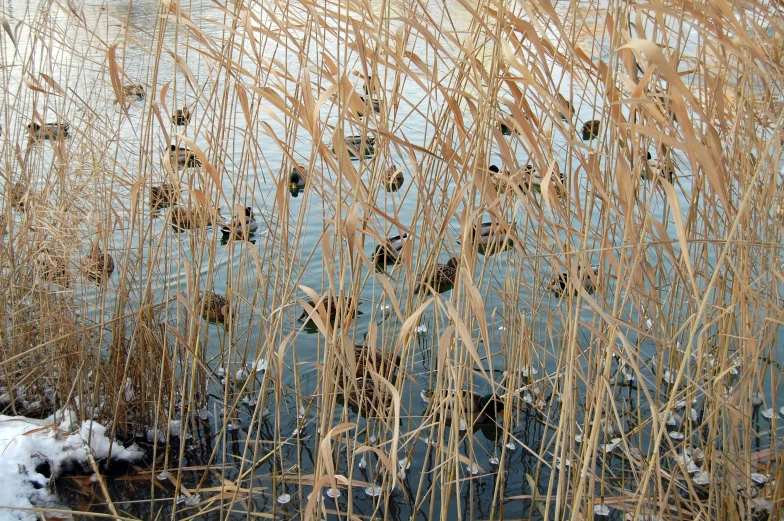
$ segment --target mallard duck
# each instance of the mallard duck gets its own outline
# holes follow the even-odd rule
[[[201,294],[197,303],[197,307],[201,316],[209,321],[219,323],[224,323],[230,319],[232,312],[227,300],[224,296],[211,291],[207,291]]]
[[[398,235],[387,238],[383,244],[377,245],[374,251],[373,256],[374,261],[379,264],[396,263],[399,259],[400,254],[403,248],[405,241],[408,237],[408,234],[404,233],[402,235]]]
[[[191,114],[186,104],[182,109],[177,109],[172,116],[172,122],[176,125],[181,126],[185,126],[189,124]]]
[[[237,216],[227,225],[222,225],[220,228],[223,234],[237,236],[247,236],[255,233],[259,226],[253,215],[252,207],[246,207],[242,216]]]
[[[374,112],[379,113],[380,111],[380,103],[378,99],[372,98],[365,96],[360,96],[360,98],[365,105],[366,106],[371,105]],[[358,117],[364,117],[364,112],[358,112]]]
[[[557,99],[566,110],[561,112],[559,108],[559,114],[562,120],[572,119],[570,118],[574,115],[574,110],[571,102],[564,97],[560,92],[556,95]]]
[[[641,178],[646,181],[652,181],[658,177],[665,179],[671,183],[674,181],[675,175],[673,169],[669,167],[665,159],[664,161],[657,159],[653,159],[651,153],[647,152],[647,168],[644,168],[641,174]]]
[[[150,203],[153,208],[161,208],[170,206],[178,201],[180,193],[179,189],[172,185],[167,183],[164,183],[158,186],[152,186],[150,190]]]
[[[356,364],[355,376],[363,376],[367,371],[367,367],[371,368],[379,374],[389,379],[400,367],[401,363],[401,359],[399,355],[394,355],[384,352],[380,349],[375,347],[370,347],[366,342],[354,344],[354,360]]]
[[[198,228],[211,221],[207,212],[201,209],[191,208],[176,207],[171,209],[171,223],[175,230],[179,231],[192,228]]]
[[[125,98],[131,97],[135,97],[142,100],[145,96],[145,90],[142,84],[128,84],[123,87],[123,94]]]
[[[47,123],[42,126],[36,122],[31,122],[26,126],[30,135],[30,140],[34,141],[41,140],[59,140],[68,137],[70,128],[68,124],[59,122],[51,123]]]
[[[169,150],[169,156],[172,164],[175,164],[179,166],[190,167],[197,167],[202,165],[201,161],[197,158],[191,150],[172,144]]]
[[[577,269],[581,277],[583,286],[587,292],[592,294],[596,289],[596,284],[598,280],[599,265],[594,265],[590,266],[590,273],[581,264]],[[568,271],[554,276],[549,285],[550,290],[559,297],[565,294],[570,286],[570,275]],[[577,295],[578,291],[577,288],[574,288],[574,295]]]
[[[390,192],[394,192],[401,188],[404,182],[405,178],[403,172],[392,167],[386,172],[384,181],[386,190]]]
[[[295,165],[291,170],[289,176],[289,180],[290,192],[292,196],[297,197],[300,191],[304,189],[306,185],[307,181],[306,175],[304,171]]]
[[[591,140],[595,138],[599,135],[601,124],[600,120],[593,120],[584,124],[581,131],[583,140],[587,141]]]
[[[499,121],[499,125],[502,135],[510,135],[519,133],[516,127],[511,122]]]
[[[503,418],[504,410],[504,401],[494,394],[482,395],[475,392],[463,390],[446,392],[441,402],[431,401],[431,410],[435,411],[436,415],[452,423],[462,419],[466,425],[472,425],[476,426],[496,423]]]
[[[353,157],[364,156],[368,156],[374,154],[375,138],[368,136],[364,136],[364,149],[363,146],[363,136],[359,135],[360,136],[345,136],[345,143],[350,155]],[[333,152],[335,151],[333,146]]]
[[[314,316],[324,309],[331,322],[335,320],[338,314],[339,307],[344,314],[349,312],[356,313],[358,306],[362,304],[352,297],[342,296],[325,296],[318,301],[318,305],[312,300],[306,300],[307,304],[314,308],[313,313]],[[306,308],[298,319],[301,322],[309,321],[310,312]]]
[[[500,251],[514,245],[511,232],[507,228],[505,232],[498,222],[483,222],[480,226],[474,225],[471,234],[471,238],[474,245],[478,247],[481,251]]]
[[[104,280],[108,280],[111,276],[115,267],[113,259],[111,255],[107,253],[103,253],[98,245],[93,245],[87,255],[82,259],[81,266],[83,272],[87,278],[100,285]]]
[[[457,275],[459,259],[454,257],[448,260],[446,264],[438,264],[433,268],[427,269],[419,274],[416,279],[416,287],[415,292],[419,292],[423,288],[430,287],[438,293],[441,293],[449,290],[454,286]]]
[[[12,208],[21,211],[25,209],[28,199],[28,189],[20,181],[11,186],[7,195],[8,201]]]

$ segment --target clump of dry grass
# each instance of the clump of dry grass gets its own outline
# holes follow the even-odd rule
[[[107,423],[126,440],[148,430],[184,439],[201,429],[218,429],[197,481],[185,483],[186,444],[152,447],[150,489],[161,469],[172,474],[172,497],[187,496],[201,514],[253,507],[262,465],[273,495],[296,485],[298,512],[305,520],[328,515],[318,493],[306,500],[305,490],[381,489],[371,517],[386,517],[394,486],[406,490],[409,511],[439,520],[453,516],[456,493],[478,473],[495,486],[476,511],[469,497],[461,514],[472,519],[503,518],[515,499],[527,502],[514,517],[581,518],[612,508],[633,519],[739,518],[767,508],[776,519],[782,479],[779,423],[781,242],[782,22],[780,6],[760,2],[631,4],[619,2],[438,3],[398,0],[379,4],[237,3],[192,7],[173,1],[160,4],[152,27],[140,27],[133,12],[111,13],[125,24],[122,33],[93,4],[33,4],[3,24],[4,88],[2,167],[5,225],[12,233],[2,239],[1,403],[13,414],[43,415],[63,405]],[[504,413],[489,445],[441,419],[447,397],[480,390],[500,399]],[[261,203],[266,233],[255,241],[219,242],[220,211]],[[368,249],[393,233],[408,234],[395,262],[378,271]],[[69,137],[29,140],[29,121],[68,121]],[[486,222],[506,223],[502,248],[483,248],[476,231]],[[425,275],[444,272],[449,280],[428,282],[437,293],[416,290]],[[356,473],[356,461],[373,461],[372,483]],[[525,460],[521,482],[512,490],[507,472]],[[288,449],[299,442],[314,450],[310,463]],[[284,431],[289,404],[298,412],[295,433]],[[308,181],[300,192],[289,176],[296,166]],[[413,456],[422,457],[418,474],[404,471]],[[315,367],[314,384],[303,382],[304,366]],[[759,416],[771,406],[775,415],[766,423]]]

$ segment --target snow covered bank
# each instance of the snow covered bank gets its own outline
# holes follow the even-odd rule
[[[113,445],[107,436],[105,427],[93,421],[78,424],[74,413],[69,410],[63,410],[43,420],[0,415],[0,519],[33,521],[39,518],[34,512],[19,510],[17,508],[57,508],[58,504],[55,496],[49,492],[49,480],[55,478],[64,470],[74,467],[79,468],[88,461],[88,449],[97,460],[108,458],[110,449],[112,460],[131,462],[138,461],[145,453],[135,444],[126,449],[119,442]],[[49,479],[42,472],[52,475]]]

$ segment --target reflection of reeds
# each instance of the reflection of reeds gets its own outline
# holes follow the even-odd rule
[[[763,2],[628,4],[527,2],[524,14],[514,5],[394,2],[384,9],[351,0],[334,9],[292,2],[265,7],[263,19],[249,2],[238,2],[215,23],[180,2],[163,2],[155,31],[136,31],[132,12],[124,34],[99,34],[77,11],[58,11],[69,24],[45,17],[7,32],[18,56],[3,112],[3,218],[11,234],[1,237],[0,394],[7,412],[42,415],[67,404],[84,419],[98,418],[127,441],[139,430],[166,431],[179,420],[182,440],[204,427],[221,429],[192,495],[202,486],[204,509],[233,510],[237,501],[255,498],[253,477],[269,466],[273,484],[355,488],[361,482],[340,464],[375,458],[372,479],[385,493],[405,480],[412,505],[439,521],[453,514],[452,497],[475,468],[493,466],[494,497],[463,501],[465,518],[584,518],[616,509],[634,519],[745,518],[780,493],[779,419],[781,242],[782,22],[777,9]],[[495,396],[504,414],[483,431],[489,445],[443,421],[445,398]],[[232,214],[260,200],[266,234],[255,243],[219,240],[220,204]],[[130,84],[129,64],[171,62],[171,82],[150,70],[148,87]],[[157,451],[152,475],[163,465],[174,473],[189,444]],[[294,438],[314,453],[311,468],[289,473]],[[24,34],[53,34],[58,47],[22,44]],[[300,498],[301,517],[309,520],[321,506]],[[225,463],[220,492],[205,485]],[[46,72],[54,61],[73,73],[51,78]],[[469,415],[481,416],[486,403],[470,398]],[[106,57],[106,71],[94,74],[94,52]],[[517,493],[531,510],[508,512]],[[397,248],[383,242],[391,232],[407,238]],[[285,425],[302,406],[295,436]],[[302,382],[304,368],[315,367],[310,388]],[[425,471],[404,470],[413,455]],[[374,269],[379,256],[388,262],[387,271]],[[144,193],[152,178],[168,180]]]

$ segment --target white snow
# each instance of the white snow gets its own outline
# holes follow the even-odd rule
[[[69,410],[62,410],[44,420],[0,415],[0,504],[3,519],[29,521],[34,521],[39,518],[34,512],[18,510],[18,508],[52,507],[63,508],[57,501],[55,496],[48,491],[50,479],[35,471],[38,465],[43,464],[52,469],[52,478],[57,478],[68,466],[86,464],[89,450],[97,460],[108,458],[110,449],[112,459],[130,462],[139,461],[145,453],[135,444],[127,449],[107,439],[105,427],[93,421],[86,421],[79,425],[75,413]]]

